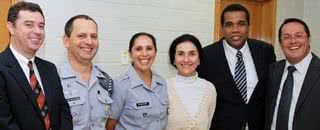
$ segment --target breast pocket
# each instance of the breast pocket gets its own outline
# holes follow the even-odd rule
[[[160,108],[161,114],[160,113],[161,119],[164,119],[168,113],[169,106],[168,99],[169,98],[163,97],[160,98],[161,106]]]
[[[110,105],[113,101],[110,97],[107,91],[103,90],[98,90],[98,94],[96,96],[99,103],[96,107],[98,107],[100,108],[95,110],[99,110],[96,112],[100,114],[99,115],[104,117],[105,118],[110,115]]]
[[[85,101],[81,95],[78,90],[66,90],[68,91],[64,91],[64,94],[67,101],[69,105],[71,110],[71,114],[73,118],[73,122],[76,123],[80,121],[80,115],[81,109],[85,102]]]
[[[139,126],[141,126],[147,122],[148,122],[148,118],[152,113],[152,106],[153,106],[150,98],[144,97],[139,97],[135,99],[130,101],[125,105],[123,113],[125,117],[130,121],[127,122],[133,123]]]

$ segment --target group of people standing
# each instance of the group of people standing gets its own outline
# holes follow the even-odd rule
[[[9,9],[7,25],[11,37],[9,46],[4,52],[0,53],[0,129],[7,130],[146,130],[272,130],[319,130],[320,112],[320,105],[317,100],[320,94],[320,59],[310,51],[310,30],[303,20],[288,17],[281,25],[278,33],[280,45],[286,59],[277,62],[272,45],[262,41],[248,38],[250,25],[250,16],[248,10],[240,4],[231,4],[224,9],[221,15],[221,23],[223,38],[215,43],[202,48],[200,41],[194,35],[184,34],[174,39],[169,48],[169,54],[170,64],[177,69],[176,75],[166,80],[151,69],[157,52],[156,40],[152,34],[144,32],[135,33],[129,42],[128,51],[132,61],[127,71],[114,80],[105,72],[96,65],[92,61],[99,47],[98,25],[94,19],[87,15],[77,15],[69,19],[64,28],[63,44],[67,50],[67,61],[56,68],[54,64],[37,57],[36,53],[43,43],[44,39],[45,22],[43,13],[38,4],[27,2],[18,2]]]

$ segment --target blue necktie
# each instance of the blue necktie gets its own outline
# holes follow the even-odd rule
[[[291,102],[293,91],[293,84],[294,86],[293,79],[293,72],[297,69],[293,66],[290,66],[286,69],[288,69],[288,74],[282,89],[282,91],[279,105],[278,110],[277,118],[276,123],[276,130],[288,130],[289,110],[290,111]]]

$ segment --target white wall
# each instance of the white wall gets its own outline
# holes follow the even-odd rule
[[[311,34],[311,50],[319,56],[320,56],[320,20],[319,16],[320,10],[320,0],[304,0],[304,18],[303,18],[309,27]]]
[[[213,24],[214,6],[215,0],[26,0],[38,3],[44,11],[46,19],[46,39],[45,44],[38,55],[55,63],[59,64],[65,61],[65,55],[66,51],[62,44],[61,38],[63,34],[64,23],[71,17],[77,14],[87,14],[91,16],[97,21],[99,26],[100,48],[94,62],[114,77],[126,71],[127,65],[120,65],[120,51],[127,50],[129,40],[134,33],[142,31],[151,33],[156,37],[158,44],[158,52],[156,61],[153,67],[155,71],[166,77],[173,75],[175,71],[168,63],[168,56],[167,52],[170,44],[174,38],[184,33],[191,33],[198,37],[204,46],[213,42]],[[277,7],[276,32],[280,25],[285,18],[292,17],[301,18],[306,21],[311,31],[312,39],[311,46],[313,52],[320,56],[320,30],[318,14],[320,11],[320,0],[277,0]],[[284,57],[277,41],[275,47],[277,58],[281,59]]]
[[[148,32],[152,34],[156,37],[158,50],[157,57],[153,69],[165,77],[171,76],[175,73],[173,68],[168,63],[168,48],[173,39],[182,34],[187,33],[194,34],[205,45],[212,43],[213,37],[213,27],[214,23],[213,19],[214,9],[214,0],[125,0],[26,0],[28,1],[38,3],[42,8],[44,12],[46,21],[46,37],[45,44],[39,53],[39,56],[44,58],[57,64],[64,62],[66,51],[62,43],[62,38],[64,25],[69,18],[78,14],[87,14],[94,18],[97,22],[99,27],[100,47],[99,51],[94,61],[97,64],[113,77],[117,76],[122,73],[127,69],[127,65],[120,65],[120,52],[128,49],[128,44],[129,40],[134,33],[142,31]]]

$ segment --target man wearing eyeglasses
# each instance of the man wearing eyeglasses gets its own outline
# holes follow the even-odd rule
[[[279,29],[279,40],[281,48],[286,58],[285,60],[282,60],[271,65],[269,77],[269,86],[267,87],[266,120],[266,130],[320,130],[320,103],[318,100],[320,97],[320,59],[310,51],[310,32],[308,27],[304,21],[294,18],[289,18],[283,22]]]

